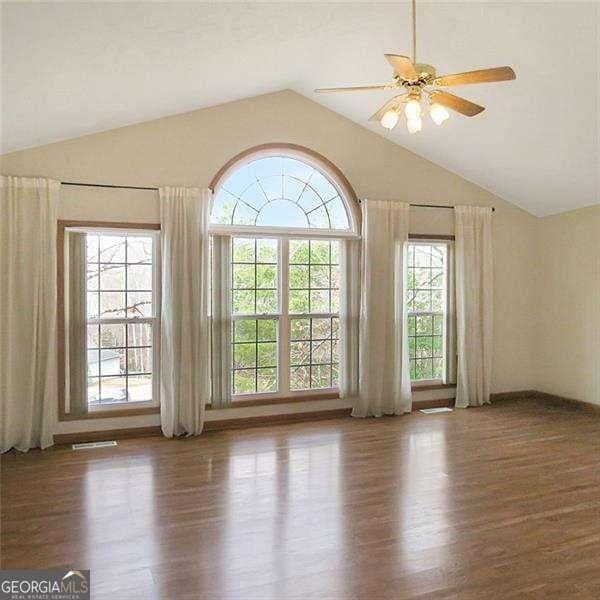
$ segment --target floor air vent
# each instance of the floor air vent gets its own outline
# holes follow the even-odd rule
[[[99,442],[94,442],[74,444],[72,446],[72,450],[79,450],[99,448],[114,446],[118,446],[116,441],[101,441]]]
[[[420,412],[426,414],[431,414],[447,412],[452,412],[453,409],[448,407],[437,407],[439,408],[434,408],[420,409]]]

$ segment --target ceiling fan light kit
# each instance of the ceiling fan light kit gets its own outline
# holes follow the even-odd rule
[[[432,65],[416,62],[416,0],[412,0],[412,18],[413,52],[412,60],[407,56],[392,54],[384,54],[394,71],[393,81],[388,84],[368,86],[333,88],[321,88],[314,91],[320,93],[327,92],[383,90],[401,90],[405,93],[397,95],[383,105],[369,120],[378,121],[385,128],[392,131],[397,125],[403,111],[408,132],[412,134],[422,130],[421,114],[423,98],[428,98],[430,118],[437,125],[442,125],[450,116],[449,109],[465,116],[473,117],[485,110],[482,106],[438,88],[479,83],[487,83],[514,80],[516,76],[512,68],[508,66],[485,69],[437,77],[436,69]]]

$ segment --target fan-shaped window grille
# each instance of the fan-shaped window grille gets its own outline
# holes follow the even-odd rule
[[[212,224],[240,226],[253,226],[277,228],[352,230],[351,214],[339,185],[319,167],[295,157],[278,155],[257,158],[235,168],[220,182],[214,198],[211,220]]]

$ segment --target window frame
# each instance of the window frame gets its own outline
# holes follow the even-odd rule
[[[444,245],[446,249],[446,263],[443,270],[444,283],[443,288],[444,292],[444,310],[442,314],[442,340],[443,377],[428,379],[411,379],[411,386],[414,391],[450,387],[455,387],[455,382],[451,381],[453,370],[452,366],[453,362],[451,354],[456,352],[453,332],[454,324],[452,303],[454,268],[453,264],[455,236],[451,235],[417,234],[410,234],[406,244],[408,256],[408,245]],[[437,311],[407,311],[407,317],[425,314],[439,315]],[[408,259],[405,266],[406,274],[408,269]]]
[[[234,394],[232,385],[232,405],[241,405],[264,404],[288,400],[292,402],[310,398],[339,398],[339,391],[337,387],[302,390],[289,390],[290,370],[290,351],[291,319],[304,316],[289,313],[289,239],[312,239],[326,241],[337,241],[341,243],[343,239],[360,237],[362,215],[356,193],[340,169],[332,162],[322,155],[308,148],[296,144],[284,143],[270,143],[249,148],[231,158],[214,176],[209,186],[216,197],[220,186],[233,172],[251,162],[263,158],[277,156],[295,158],[308,164],[322,173],[336,188],[346,208],[350,227],[344,230],[334,229],[229,225],[209,223],[209,234],[216,236],[221,236],[257,238],[275,238],[279,240],[278,279],[279,284],[278,311],[277,315],[270,315],[262,318],[276,318],[278,323],[278,390],[274,392],[261,392],[245,394]],[[310,313],[305,317],[315,317],[339,316],[339,313]],[[232,322],[242,315],[234,315],[232,310]],[[247,315],[247,318],[258,318],[262,315]],[[283,384],[283,373],[286,380]]]
[[[160,223],[138,223],[87,221],[73,221],[59,220],[57,230],[57,292],[58,302],[57,325],[58,403],[58,421],[65,421],[160,413],[160,358],[158,350],[160,346],[160,303],[161,269]],[[104,319],[98,318],[93,320],[103,324],[118,323],[138,323],[151,322],[153,326],[152,347],[152,359],[153,369],[152,373],[153,399],[148,401],[115,403],[111,405],[102,405],[89,407],[88,411],[81,415],[74,415],[69,412],[66,400],[66,378],[67,358],[66,347],[67,333],[65,329],[65,293],[67,269],[65,263],[65,247],[66,235],[68,231],[125,235],[129,234],[150,236],[154,237],[152,265],[153,269],[153,303],[154,313],[152,317],[145,317]],[[88,323],[90,320],[86,318],[86,335]]]

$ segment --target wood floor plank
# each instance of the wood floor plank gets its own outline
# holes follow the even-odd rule
[[[303,599],[364,599],[600,598],[600,415],[522,398],[485,407],[427,416],[417,413],[397,418],[343,419],[210,433],[193,439],[144,438],[119,441],[118,447],[76,452],[66,447],[23,454],[12,452],[2,456],[1,561],[4,568],[48,568],[62,566],[91,569],[93,599]]]

